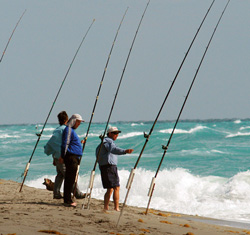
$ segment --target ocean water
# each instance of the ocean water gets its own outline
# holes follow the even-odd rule
[[[250,120],[195,120],[191,121],[182,121],[178,123],[170,145],[156,180],[156,184],[150,207],[151,208],[180,213],[204,216],[219,219],[250,223],[250,130]],[[42,125],[0,125],[0,178],[22,182],[22,174],[34,148],[37,138],[35,133],[40,132]],[[161,158],[163,154],[162,145],[166,145],[174,124],[170,121],[162,121],[157,123],[144,152],[137,167],[134,179],[127,202],[128,205],[146,207],[148,200],[148,191],[152,178],[155,174]],[[127,191],[125,187],[131,170],[135,164],[145,140],[143,132],[149,133],[153,122],[118,122],[112,124],[123,130],[116,142],[119,147],[135,149],[133,154],[120,156],[118,166],[121,184],[120,202],[123,202]],[[55,168],[52,164],[52,157],[43,154],[43,147],[50,137],[57,124],[47,124],[31,162],[25,184],[37,188],[46,188],[42,183],[44,178],[54,179],[56,172]],[[90,132],[81,163],[79,179],[79,186],[82,191],[86,191],[89,182],[90,174],[95,162],[95,148],[100,142],[99,135],[103,133],[106,123],[93,123]],[[99,170],[97,166],[92,198],[102,199],[105,191],[102,187]],[[77,130],[78,135],[83,139],[85,136],[88,123],[84,123]]]

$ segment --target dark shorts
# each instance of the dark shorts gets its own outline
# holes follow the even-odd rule
[[[120,186],[118,173],[116,165],[103,165],[105,166],[100,166],[101,176],[103,187],[103,188],[107,189],[108,188],[114,188]]]

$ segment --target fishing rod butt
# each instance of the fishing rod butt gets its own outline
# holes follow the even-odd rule
[[[86,206],[86,209],[90,209],[90,203],[91,199],[92,189],[90,191],[89,199],[88,197],[88,202]]]
[[[119,222],[122,216],[124,208],[125,208],[127,199],[128,199],[128,196],[131,188],[131,184],[127,189],[127,191],[123,204],[120,214],[119,219],[118,217],[118,221],[116,227],[118,227]],[[134,171],[136,169],[132,169],[131,172],[131,178],[133,181]],[[133,182],[131,181],[130,181],[131,183]]]
[[[24,182],[23,181],[20,187],[19,192],[20,194],[22,191],[23,186]]]
[[[149,214],[148,213],[149,207],[152,197],[155,186],[155,183],[156,177],[153,177],[151,183],[148,194],[149,198],[148,204],[146,210],[145,215]]]
[[[91,208],[89,207],[91,199],[92,192],[94,181],[95,172],[96,171],[92,170],[90,177],[89,187],[87,187],[91,190],[90,191],[88,199],[88,202],[86,208],[87,209]],[[85,203],[82,208],[82,209],[86,209],[83,207],[85,207]]]
[[[121,217],[122,217],[123,211],[125,207],[125,204],[126,198],[123,204],[123,206],[118,219],[116,226],[116,228],[118,228]],[[127,197],[127,196],[126,195],[126,197]]]
[[[20,193],[22,190],[22,186],[23,188],[24,182],[25,180],[29,169],[30,163],[29,161],[26,165],[26,167],[23,174],[24,177],[19,191]]]

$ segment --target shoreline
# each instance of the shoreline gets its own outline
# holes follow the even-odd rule
[[[224,220],[220,219],[207,218],[205,217],[197,216],[193,218],[191,217],[192,220],[200,222],[207,223],[209,224],[222,226],[235,228],[244,229],[249,229],[250,231],[250,223],[241,222],[237,221]],[[185,218],[185,215],[184,216]]]
[[[241,234],[250,234],[249,224],[247,229],[244,223],[212,219],[203,217],[180,214],[150,209],[148,215],[145,215],[145,208],[126,206],[117,228],[116,224],[121,213],[113,210],[106,212],[103,211],[103,200],[92,199],[90,209],[81,209],[85,199],[75,200],[78,204],[76,208],[67,207],[63,206],[63,199],[53,199],[53,193],[45,189],[40,189],[29,187],[24,185],[21,193],[18,192],[21,184],[13,181],[0,179],[0,235],[33,235],[47,233],[66,235],[101,234],[139,234],[169,234],[178,235],[182,234],[195,235],[209,235],[230,234],[234,233]],[[113,202],[110,202],[110,208],[113,208]]]

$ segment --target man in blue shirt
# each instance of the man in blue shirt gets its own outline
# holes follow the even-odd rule
[[[103,143],[99,144],[96,150],[96,155],[101,173],[101,177],[103,186],[107,191],[104,196],[104,210],[109,210],[109,204],[110,198],[113,192],[114,208],[117,211],[119,211],[119,194],[120,186],[119,177],[117,169],[117,164],[118,162],[117,155],[123,155],[129,153],[129,154],[135,150],[131,149],[124,149],[117,147],[114,141],[118,138],[118,134],[122,132],[116,128],[118,127],[110,127],[107,132],[107,137],[104,138]]]
[[[82,147],[80,138],[78,136],[75,131],[80,125],[84,121],[80,115],[79,114],[75,114],[73,115],[72,115],[67,124],[67,125],[64,130],[62,135],[61,156],[59,160],[60,161],[65,163],[66,170],[65,174],[64,189],[64,204],[65,206],[69,206],[76,207],[76,203],[72,201],[71,194],[76,177],[78,166],[80,162],[80,158],[82,155]]]

